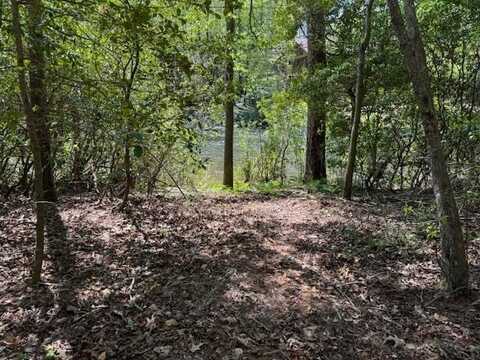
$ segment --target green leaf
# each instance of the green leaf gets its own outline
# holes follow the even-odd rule
[[[138,145],[136,145],[135,147],[134,145],[133,152],[135,157],[139,158],[143,156],[143,151],[144,153],[143,147],[142,147]]]

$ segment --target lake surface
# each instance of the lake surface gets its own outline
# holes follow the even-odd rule
[[[224,144],[224,127],[218,127],[209,131],[207,139],[202,147],[201,154],[202,160],[207,160],[206,165],[207,169],[200,179],[201,183],[209,185],[214,184],[221,184],[223,180]],[[234,174],[235,180],[244,181],[243,174],[241,170],[241,166],[249,151],[252,157],[252,151],[260,152],[261,146],[264,142],[266,137],[265,130],[259,129],[240,128],[236,127],[234,131]],[[302,177],[303,167],[290,161],[287,165],[287,179],[298,179]],[[333,184],[343,180],[344,169],[336,167],[328,167],[327,171],[329,179]],[[355,183],[360,182],[357,178],[357,174],[355,174]],[[291,153],[290,159],[294,158]]]
[[[201,158],[206,161],[207,170],[205,175],[203,181],[209,184],[215,184],[222,183],[223,179],[224,145],[224,127],[218,127],[210,132],[201,151]],[[235,180],[243,180],[240,168],[242,161],[246,158],[248,150],[246,149],[259,151],[262,143],[262,138],[264,135],[264,130],[256,130],[245,128],[240,128],[236,127],[234,130],[234,158]]]

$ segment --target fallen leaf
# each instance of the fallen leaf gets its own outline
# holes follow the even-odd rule
[[[170,320],[166,320],[164,324],[165,324],[165,326],[169,327],[173,327],[178,325],[178,322],[174,319],[168,319]]]
[[[165,356],[169,355],[172,349],[172,346],[168,345],[166,346],[161,346],[155,347],[153,351],[159,355],[161,356]]]
[[[393,346],[391,347],[397,348],[405,345],[405,341],[395,336],[389,336],[384,340],[384,344],[388,346]]]
[[[243,354],[243,350],[240,348],[235,348],[233,352],[233,359],[238,360],[236,359],[240,359]]]
[[[200,350],[200,349],[204,344],[205,343],[201,343],[197,344],[192,344],[190,348],[190,352],[192,352],[192,353]]]

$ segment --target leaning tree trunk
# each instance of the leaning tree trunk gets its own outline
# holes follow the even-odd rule
[[[307,119],[306,152],[305,174],[304,178],[306,182],[314,180],[326,181],[326,120],[325,97],[316,89],[312,94],[309,94],[307,101],[308,108]],[[326,18],[325,11],[320,5],[316,5],[308,10],[307,19],[308,52],[307,57],[308,68],[311,77],[315,76],[315,71],[326,65]],[[316,84],[313,88],[318,89],[321,87]]]
[[[364,72],[366,55],[370,40],[371,28],[371,14],[374,0],[366,0],[366,11],[364,27],[364,36],[359,48],[356,85],[355,90],[355,98],[353,122],[351,132],[351,139],[350,143],[347,167],[345,178],[344,193],[344,198],[350,201],[352,194],[352,190],[353,176],[356,158],[357,142],[359,133],[361,116],[361,110],[363,105],[363,101],[365,93],[364,84]]]
[[[30,71],[30,90],[28,86],[25,68],[25,58],[18,1],[11,0],[12,28],[14,34],[18,72],[18,80],[27,129],[34,160],[36,213],[37,220],[36,225],[36,242],[32,274],[32,285],[37,285],[40,280],[43,262],[44,246],[44,230],[46,219],[45,201],[55,200],[56,196],[53,180],[53,172],[51,172],[49,134],[46,119],[47,112],[45,102],[42,98],[46,97],[43,74],[43,58],[41,50],[42,44],[34,44],[42,38],[37,34],[42,32],[39,26],[42,12],[41,1],[34,0],[30,3],[29,10],[30,24],[29,28],[31,45],[30,55],[35,58],[35,62],[31,60]]]
[[[225,0],[224,9],[224,13],[226,24],[226,56],[224,80],[225,82],[225,98],[224,102],[225,120],[224,164],[223,185],[232,188],[233,186],[233,158],[234,114],[234,85],[233,81],[234,75],[233,45],[235,33],[235,21],[233,12],[234,8],[233,0]]]
[[[417,102],[421,113],[431,164],[432,180],[440,228],[442,255],[440,261],[441,268],[449,291],[457,293],[468,291],[469,281],[469,272],[464,239],[456,203],[449,178],[446,160],[442,149],[440,132],[432,94],[424,47],[416,15],[414,0],[404,0],[405,19],[404,20],[397,0],[388,0],[388,4],[393,27],[400,42],[400,47],[403,53],[412,83]]]

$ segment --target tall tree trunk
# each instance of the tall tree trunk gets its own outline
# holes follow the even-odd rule
[[[324,96],[317,91],[309,95],[307,102],[308,106],[307,123],[306,148],[305,181],[319,180],[326,181],[326,113]],[[308,52],[307,57],[309,72],[311,76],[315,76],[315,71],[326,65],[326,19],[325,10],[319,5],[314,5],[308,10],[307,19]],[[320,87],[316,83],[315,88]]]
[[[35,52],[30,51],[31,56],[36,59],[35,65],[31,63],[30,74],[30,89],[28,86],[25,65],[25,57],[21,26],[18,0],[11,0],[12,26],[15,42],[18,73],[18,81],[30,144],[32,150],[35,175],[34,188],[35,186],[36,214],[37,219],[36,226],[36,243],[32,274],[32,285],[37,285],[40,281],[44,250],[45,206],[45,201],[50,201],[56,199],[49,153],[50,149],[48,128],[46,122],[47,109],[43,98],[46,94],[43,78],[43,56],[35,57]],[[35,33],[41,32],[40,28],[34,29],[33,24],[39,25],[41,14],[41,3],[37,1],[31,1],[29,9],[30,24],[29,29]],[[41,48],[42,44],[32,44],[42,38],[30,33],[31,49]],[[36,50],[38,54],[43,52]]]
[[[235,31],[234,7],[233,0],[225,0],[224,7],[224,13],[226,24],[226,56],[224,80],[225,82],[225,98],[224,102],[225,120],[224,158],[224,164],[223,185],[232,188],[233,186],[233,164],[234,120],[234,82],[233,84],[234,74],[233,45],[234,41]]]
[[[128,109],[126,121],[126,133],[124,147],[124,159],[125,181],[125,186],[123,194],[123,200],[121,206],[123,208],[127,206],[130,192],[133,187],[133,181],[131,165],[131,143],[134,126],[133,116],[135,116],[135,111],[134,106],[131,100],[131,95],[135,78],[140,66],[140,45],[137,40],[134,45],[134,48],[126,67],[124,68],[123,77],[123,81],[125,84],[123,91],[124,91],[124,106]],[[129,75],[127,75],[127,69],[130,65]]]
[[[397,0],[388,0],[392,24],[399,40],[412,83],[417,102],[421,113],[431,164],[432,180],[437,209],[440,231],[442,254],[440,265],[449,291],[457,293],[468,291],[469,281],[469,272],[464,239],[456,203],[449,178],[446,160],[443,152],[437,117],[434,105],[424,46],[418,24],[414,0],[404,0],[404,6],[405,20],[403,17]]]
[[[28,14],[29,18],[28,22],[29,44],[28,48],[30,64],[29,69],[30,97],[31,111],[34,118],[35,128],[40,148],[40,158],[42,166],[43,190],[40,200],[55,202],[57,198],[54,180],[53,161],[52,156],[47,104],[47,93],[45,83],[45,68],[44,51],[45,41],[42,29],[43,6],[41,0],[31,0],[28,4]]]
[[[351,137],[349,149],[348,160],[345,178],[344,191],[344,198],[350,201],[352,194],[353,175],[355,166],[357,145],[361,118],[361,110],[363,105],[363,101],[365,93],[364,84],[364,72],[366,57],[366,55],[370,40],[371,28],[371,14],[374,0],[366,0],[366,10],[364,28],[364,36],[359,48],[357,70],[357,75],[355,91],[355,98],[353,122],[351,132]]]

